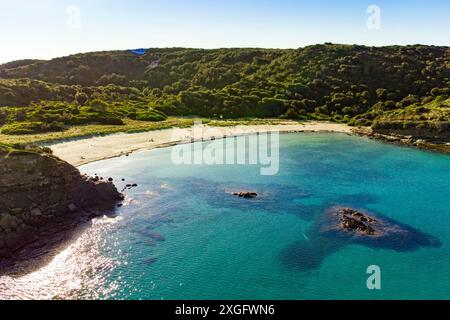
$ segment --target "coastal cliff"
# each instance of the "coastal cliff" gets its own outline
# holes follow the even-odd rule
[[[360,127],[351,129],[353,133],[361,136],[365,136],[371,139],[378,140],[390,143],[408,146],[430,151],[446,154],[450,154],[450,137],[448,132],[441,130],[437,131],[427,126],[419,128],[410,128],[402,129],[398,128],[394,129],[375,127]]]
[[[420,139],[444,141],[450,140],[450,122],[444,121],[439,122],[423,121],[381,121],[375,123],[372,127],[373,132],[379,134],[388,135],[407,136],[411,136]]]
[[[0,144],[0,259],[10,256],[16,251],[39,239],[49,232],[56,233],[96,216],[112,211],[116,205],[123,197],[112,183],[100,181],[80,174],[76,168],[41,149],[23,150]]]

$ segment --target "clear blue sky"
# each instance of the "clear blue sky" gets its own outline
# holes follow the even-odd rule
[[[450,0],[340,0],[309,0],[209,0],[11,0],[0,0],[0,63],[23,58],[51,58],[80,52],[148,47],[199,47],[204,48],[239,47],[295,48],[307,45],[327,42],[371,45],[416,44],[450,45]],[[367,27],[367,20],[370,16],[366,11],[369,5],[378,5],[381,10],[381,30],[372,30]],[[67,9],[74,5],[80,8],[79,20],[77,16],[77,9]]]

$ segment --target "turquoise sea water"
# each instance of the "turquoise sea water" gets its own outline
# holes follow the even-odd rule
[[[45,271],[35,274],[34,286],[39,288],[39,281],[45,281],[36,293],[48,292],[48,297],[119,299],[438,299],[450,299],[450,157],[339,134],[286,134],[280,136],[280,172],[274,176],[261,176],[258,166],[177,166],[171,163],[171,149],[153,150],[82,166],[81,172],[114,178],[120,188],[126,183],[137,183],[138,187],[126,191],[127,201],[125,206],[117,210],[117,217],[100,219],[66,252]],[[440,241],[440,246],[398,251],[350,244],[336,246],[336,239],[316,238],[312,227],[326,209],[336,205],[350,206],[385,216],[412,227]],[[380,266],[382,273],[382,289],[375,291],[368,290],[366,268],[372,265]],[[241,189],[259,192],[260,198],[253,200],[235,198],[228,192]],[[12,280],[17,292],[22,292],[30,278]],[[39,280],[45,273],[65,279]],[[298,256],[306,253],[303,248],[310,248],[307,259]]]

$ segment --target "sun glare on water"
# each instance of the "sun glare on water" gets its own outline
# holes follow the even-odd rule
[[[121,219],[120,217],[112,218],[104,217],[94,220],[92,226],[87,229],[79,238],[58,254],[44,267],[34,272],[17,277],[5,276],[0,276],[0,299],[38,299],[42,300],[57,299],[104,299],[110,297],[116,286],[114,281],[106,284],[105,277],[106,271],[111,271],[121,263],[109,257],[101,251],[105,244],[101,237],[115,226]],[[109,243],[107,247],[115,251],[114,256],[120,256],[118,243]]]

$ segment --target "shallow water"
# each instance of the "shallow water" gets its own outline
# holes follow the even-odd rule
[[[450,157],[381,143],[341,134],[287,134],[280,137],[280,173],[274,176],[261,176],[258,166],[178,166],[171,164],[171,148],[137,153],[130,156],[98,162],[81,167],[83,172],[114,178],[120,188],[126,183],[138,183],[138,187],[127,191],[127,204],[117,210],[117,217],[99,219],[73,244],[53,260],[47,267],[21,278],[0,277],[0,297],[9,298],[186,299],[450,299],[450,187]],[[348,243],[343,245],[333,238],[316,238],[314,225],[326,209],[336,205],[351,206],[385,216],[439,240],[441,246],[416,248],[409,250],[379,248]],[[379,265],[382,271],[382,290],[368,291],[366,268],[371,265]],[[241,189],[257,191],[261,196],[254,200],[239,199],[228,193]]]

